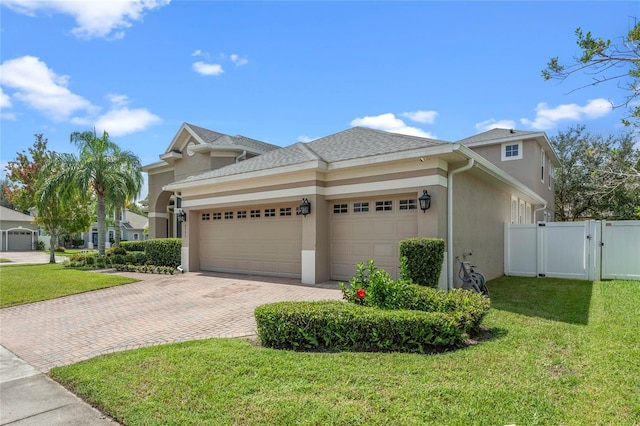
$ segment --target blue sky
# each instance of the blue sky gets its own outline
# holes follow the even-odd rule
[[[588,76],[575,76],[564,82],[544,82],[539,73],[553,55],[568,60],[579,53],[573,32],[577,26],[612,40],[626,33],[640,15],[640,2],[338,2],[244,2],[146,0],[142,2],[3,0],[0,7],[0,108],[0,166],[31,146],[36,132],[49,139],[49,149],[61,152],[76,152],[69,142],[70,132],[105,128],[119,145],[136,153],[145,165],[158,160],[184,121],[230,135],[238,134],[283,146],[324,136],[358,125],[451,141],[455,141],[495,127],[545,131],[549,137],[573,125],[584,124],[592,133],[615,134],[626,131],[619,122],[625,111],[611,108],[608,101],[621,102],[624,94],[614,83],[570,92],[590,80]]]

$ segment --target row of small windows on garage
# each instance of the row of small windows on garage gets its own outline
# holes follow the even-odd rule
[[[344,214],[349,213],[351,203],[351,212],[356,213],[366,213],[372,211],[380,212],[393,211],[394,209],[394,200],[383,200],[381,201],[376,201],[372,203],[368,202],[359,202],[347,203],[333,204],[333,214]],[[417,199],[402,199],[398,201],[397,210],[417,210]]]
[[[396,201],[398,206],[394,206],[394,200],[386,200],[371,202],[336,203],[332,205],[332,212],[335,214],[345,214],[350,212],[357,213],[366,213],[371,211],[382,212],[393,211],[396,209],[401,211],[406,210],[417,210],[417,199],[402,199]],[[278,209],[274,208],[216,212],[209,212],[201,213],[201,221],[220,220],[224,220],[269,217],[284,217],[293,215],[293,207],[282,207]]]
[[[253,218],[282,216],[280,217],[292,216],[292,207],[282,207],[278,209],[274,208],[245,210],[218,212],[208,212],[200,214],[203,221],[216,220],[221,220],[224,218],[225,220]]]

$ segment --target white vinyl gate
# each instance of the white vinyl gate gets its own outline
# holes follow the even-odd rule
[[[640,221],[592,221],[581,222],[540,222],[534,225],[505,224],[505,275],[571,278],[588,280],[611,279],[625,279],[640,280]]]

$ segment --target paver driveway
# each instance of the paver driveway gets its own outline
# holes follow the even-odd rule
[[[136,283],[0,310],[0,344],[44,373],[54,366],[67,365],[102,354],[165,343],[215,337],[237,337],[255,334],[256,325],[253,314],[254,309],[261,304],[278,301],[342,299],[335,281],[316,286],[301,285],[299,280],[228,274],[202,273],[197,272],[177,275],[123,274],[143,280]]]

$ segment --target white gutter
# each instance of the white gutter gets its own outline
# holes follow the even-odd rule
[[[536,221],[535,219],[537,211],[542,211],[546,209],[549,202],[545,201],[543,206],[539,208],[534,210],[533,212],[533,216],[534,222]]]
[[[463,166],[448,173],[447,182],[447,280],[447,291],[454,289],[453,280],[454,261],[453,258],[453,176],[458,173],[466,171],[470,169],[474,166],[475,160],[471,157],[465,166]]]

